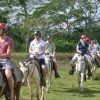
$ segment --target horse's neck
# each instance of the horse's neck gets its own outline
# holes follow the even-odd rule
[[[29,69],[29,75],[33,75],[35,71],[36,73],[38,71],[39,73],[39,66],[38,68],[39,64],[35,62],[32,63],[28,65]]]
[[[40,66],[38,61],[34,61],[35,66],[37,67],[38,71],[40,71]]]

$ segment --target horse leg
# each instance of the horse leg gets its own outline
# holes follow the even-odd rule
[[[21,83],[23,82],[18,82],[15,89],[15,100],[19,100],[20,91],[21,87]]]
[[[51,76],[49,68],[46,75],[46,90],[45,88],[46,92],[48,92],[50,85],[50,80]]]
[[[91,65],[93,66],[91,69],[92,75],[92,79],[94,77],[96,70],[96,65],[95,64]]]
[[[50,69],[49,76],[49,81],[48,86],[50,89],[50,83],[52,72],[51,67]]]
[[[2,96],[4,89],[6,85],[6,82],[4,82],[2,88],[0,92],[0,96]]]
[[[37,80],[36,83],[36,92],[37,100],[44,100],[44,93],[45,87],[44,86],[40,86],[40,81]]]
[[[79,72],[78,75],[78,82],[80,90],[81,91],[83,91],[83,81],[84,77],[83,73]]]
[[[83,90],[83,86],[84,74],[83,73],[79,73],[81,74],[80,81],[80,88],[82,92]]]
[[[30,100],[33,100],[33,96],[32,89],[32,85],[31,80],[28,79],[27,81],[28,83],[29,92],[30,96]]]
[[[88,80],[87,79],[86,72],[86,67],[84,70],[84,81]]]
[[[88,65],[88,78],[89,80],[92,75],[91,68],[91,67],[92,66]]]
[[[41,99],[39,100],[44,100],[44,88],[46,87],[42,86],[41,89]]]
[[[78,72],[78,79],[79,89],[80,87],[80,72]]]
[[[5,100],[10,100],[10,93],[8,88],[6,88],[5,93]]]

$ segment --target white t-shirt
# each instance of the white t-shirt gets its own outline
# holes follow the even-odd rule
[[[90,45],[89,48],[89,52],[95,54],[96,54],[99,48],[99,45]]]
[[[93,45],[95,46],[96,51],[98,51],[100,47],[100,45],[98,44]]]
[[[38,53],[38,54],[42,54],[38,56],[37,58],[40,59],[45,57],[45,54],[43,54],[40,53],[43,51],[45,44],[46,43],[42,40],[38,41],[38,43],[35,39],[30,43],[30,47],[31,46],[33,51]],[[30,56],[31,57],[33,57],[32,53]]]

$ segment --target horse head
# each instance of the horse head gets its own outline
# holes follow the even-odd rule
[[[27,64],[25,65],[21,62],[19,62],[20,68],[21,72],[22,70],[23,76],[22,83],[24,84],[28,75],[28,69]]]

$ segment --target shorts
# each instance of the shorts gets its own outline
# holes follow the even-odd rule
[[[43,65],[45,65],[45,59],[43,57],[42,59],[38,59],[39,61],[40,66]]]
[[[12,65],[10,61],[10,59],[0,59],[0,63],[3,65],[2,69],[12,69]]]

